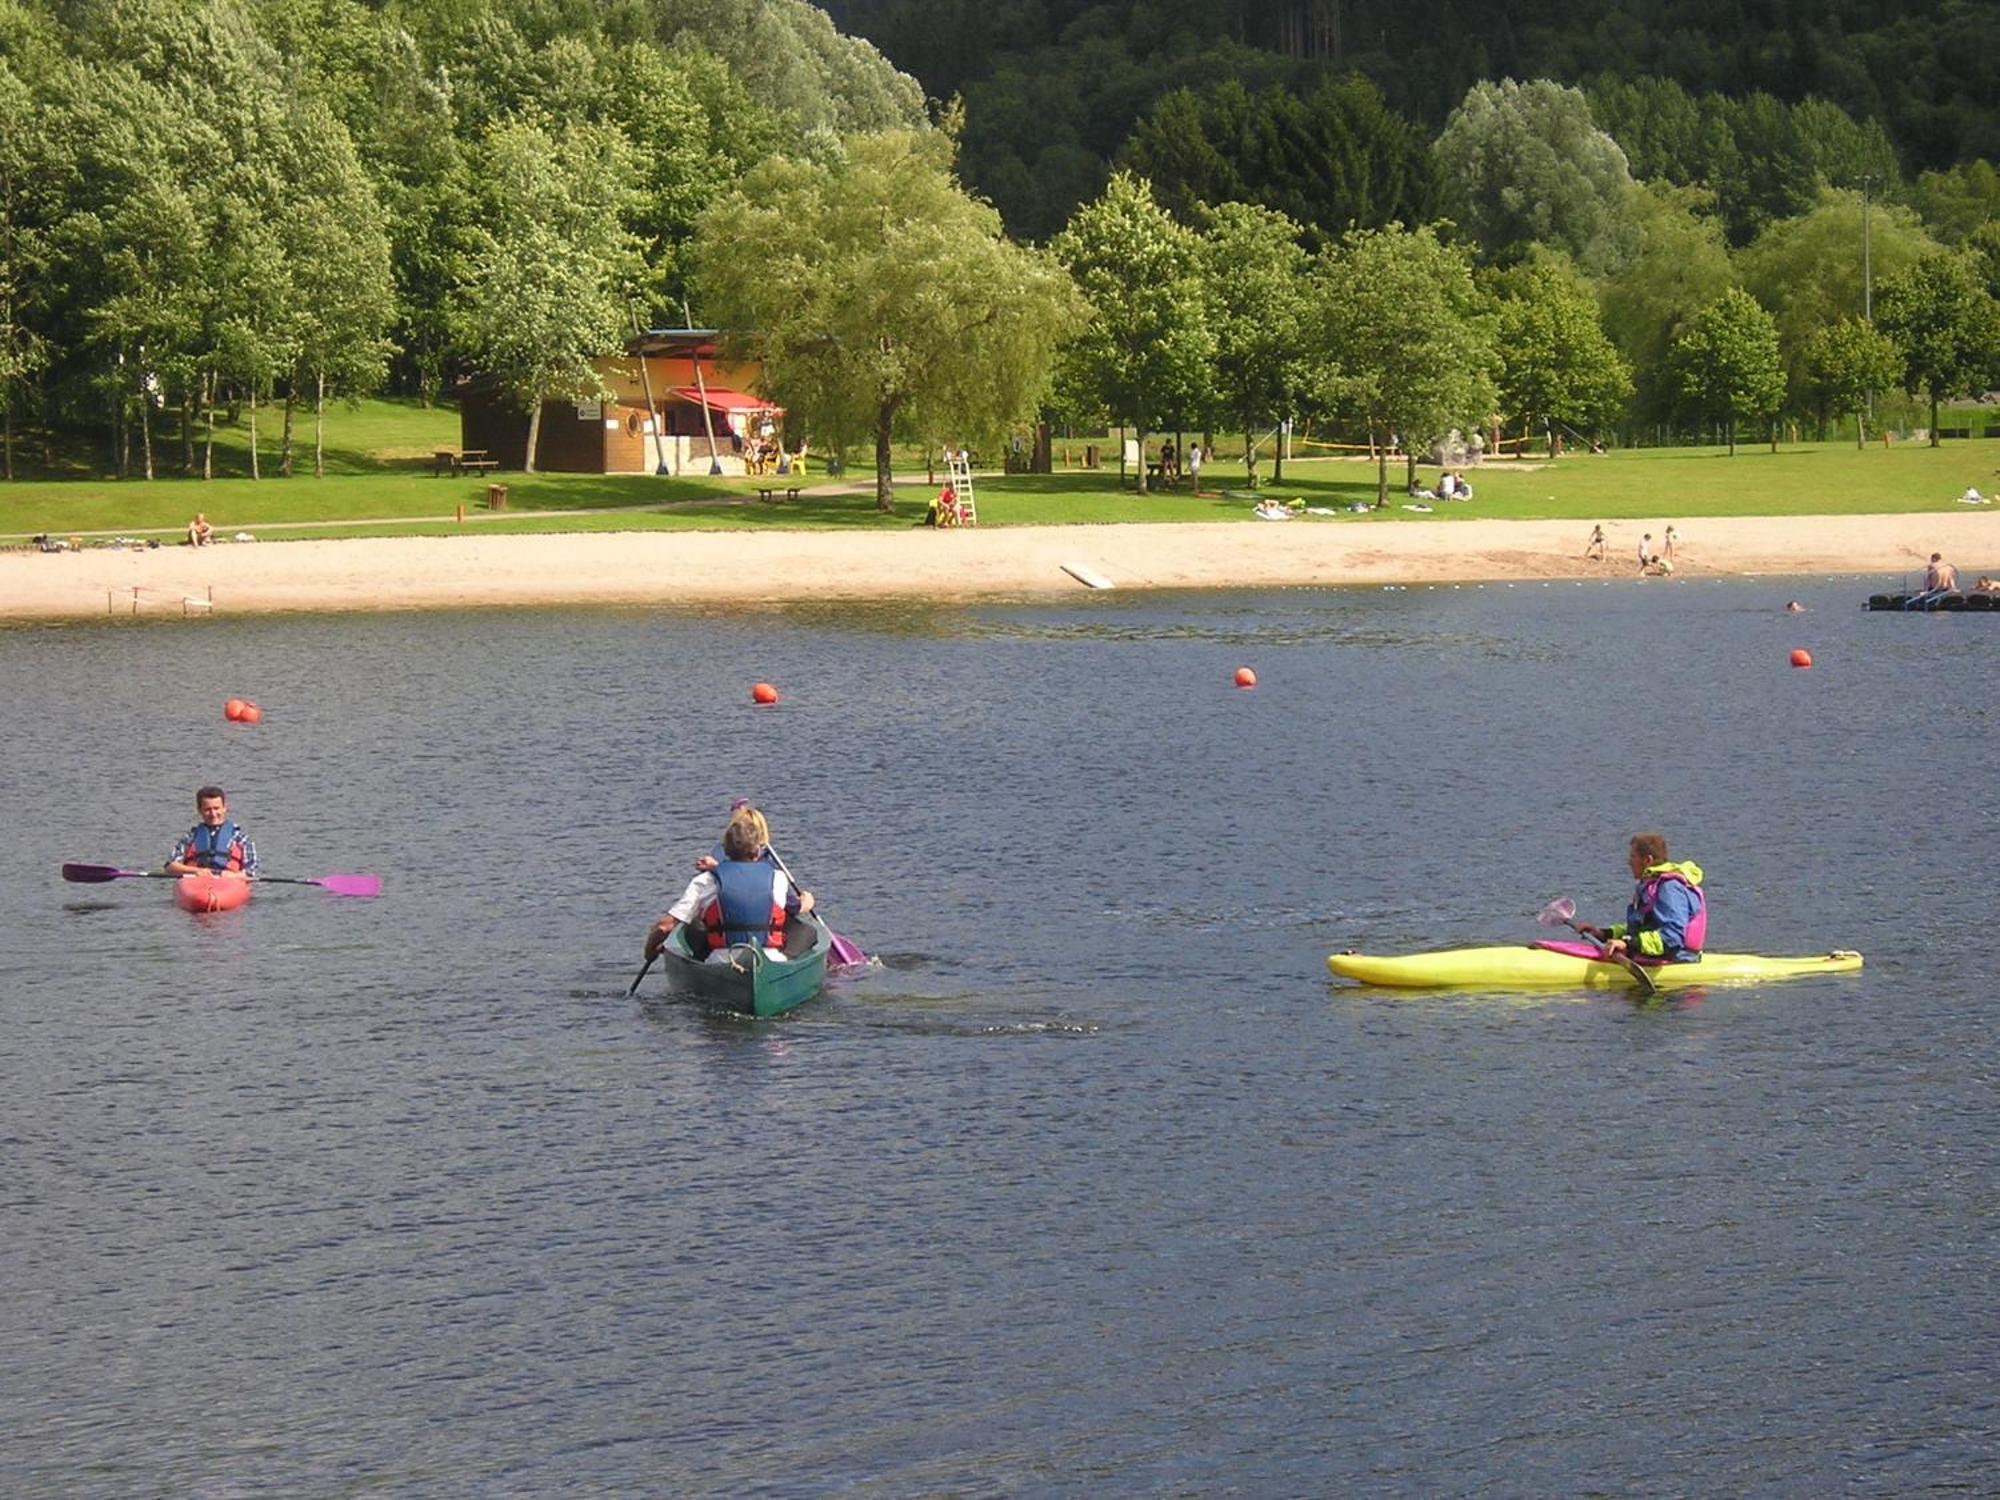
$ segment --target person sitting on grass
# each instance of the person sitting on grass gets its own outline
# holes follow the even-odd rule
[[[188,540],[190,545],[198,547],[212,544],[213,528],[206,520],[204,513],[197,512],[187,528]]]

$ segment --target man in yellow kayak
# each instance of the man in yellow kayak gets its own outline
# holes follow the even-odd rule
[[[1602,928],[1581,923],[1576,930],[1603,942],[1606,959],[1628,958],[1639,963],[1698,963],[1705,943],[1707,915],[1701,868],[1691,861],[1671,862],[1667,842],[1659,832],[1635,833],[1628,845],[1628,865],[1637,883],[1624,923]]]

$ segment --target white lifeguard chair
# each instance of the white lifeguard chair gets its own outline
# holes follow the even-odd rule
[[[947,448],[945,455],[949,483],[955,496],[957,509],[956,523],[965,526],[977,525],[975,499],[967,451],[961,448]]]

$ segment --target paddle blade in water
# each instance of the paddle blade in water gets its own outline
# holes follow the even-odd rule
[[[842,966],[865,965],[868,961],[867,956],[857,945],[835,932],[831,937],[829,956],[832,963]]]
[[[313,882],[337,894],[344,896],[370,898],[379,896],[383,883],[379,876],[363,874],[324,876]]]

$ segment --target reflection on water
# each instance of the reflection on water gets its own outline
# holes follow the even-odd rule
[[[0,1468],[16,1493],[1316,1493],[1817,1492],[1987,1488],[1992,1463],[1994,1077],[1983,888],[1966,853],[1991,845],[1992,624],[1978,617],[1865,615],[1866,581],[1093,596],[1054,603],[400,615],[8,630],[0,640],[19,879],[0,887],[9,1293],[0,1312]],[[1715,946],[1764,952],[1867,951],[1859,976],[1682,992],[1648,1007],[1609,994],[1385,994],[1329,981],[1323,955],[1534,939],[1533,912],[1561,893],[1598,919],[1622,902],[1624,837],[1652,825],[1708,869]],[[776,1022],[723,1015],[631,983],[642,937],[745,794],[837,926],[881,959]],[[193,921],[154,882],[62,887],[62,860],[156,861],[206,779],[222,781],[273,874],[381,871],[379,901],[273,886],[243,911]],[[255,730],[220,722],[228,695],[265,706]]]

